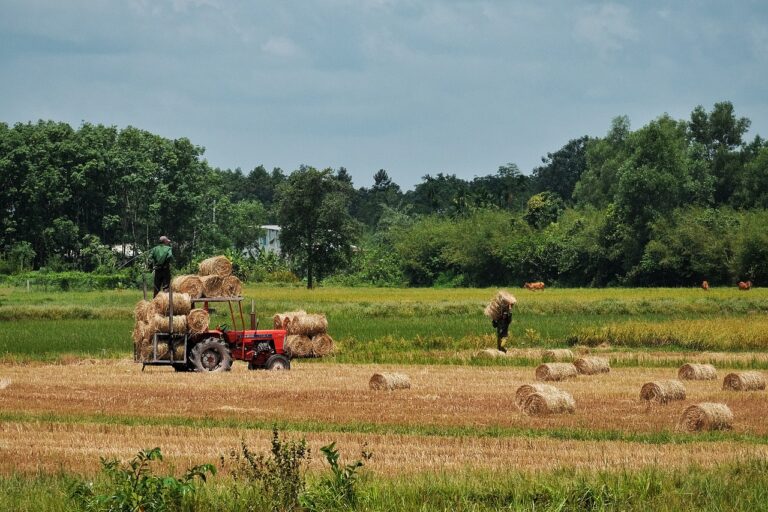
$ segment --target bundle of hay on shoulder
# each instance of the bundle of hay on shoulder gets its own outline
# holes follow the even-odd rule
[[[716,368],[710,364],[705,364],[687,363],[680,367],[678,374],[678,378],[682,380],[713,380],[717,378]]]
[[[296,317],[306,315],[306,311],[302,310],[288,312],[275,314],[273,318],[274,329],[286,329],[288,324]]]
[[[203,276],[200,278],[203,286],[203,297],[218,297],[222,296],[222,289],[223,278],[217,275],[210,275],[206,276]]]
[[[369,382],[369,388],[373,390],[385,390],[408,389],[411,387],[411,383],[410,379],[407,375],[399,373],[374,373]]]
[[[538,366],[535,371],[536,380],[545,381],[559,381],[571,378],[576,378],[578,375],[578,369],[571,363],[545,363]]]
[[[189,295],[193,299],[201,298],[203,294],[203,284],[201,278],[196,275],[181,275],[174,278],[171,283],[171,286],[174,293],[184,293]]]
[[[732,428],[733,420],[733,414],[726,404],[716,403],[701,403],[692,405],[685,409],[679,423],[678,428],[685,431],[690,432],[705,430],[723,430]]]
[[[232,265],[229,259],[224,256],[216,256],[202,261],[199,265],[199,274],[202,276],[208,276],[215,275],[223,278],[232,274]]]
[[[610,372],[610,364],[608,359],[597,357],[581,357],[583,358],[576,359],[573,364],[579,373],[586,375],[591,375]]]
[[[334,340],[326,333],[321,333],[311,337],[312,354],[317,357],[322,357],[331,355],[334,351]]]
[[[179,315],[186,315],[191,309],[191,300],[189,295],[184,293],[173,293],[173,312],[174,316]],[[169,300],[169,294],[165,292],[160,292],[154,298],[152,302],[155,314],[164,315],[168,315],[170,303]]]
[[[204,309],[195,308],[191,310],[187,315],[187,328],[190,333],[201,333],[207,331],[209,327],[210,319],[209,312]]]
[[[754,371],[730,373],[724,378],[723,386],[723,390],[743,391],[766,390],[766,380],[762,373]]]
[[[560,391],[557,387],[545,384],[526,384],[521,386],[516,390],[515,397],[515,405],[520,409],[521,409],[527,397],[534,393],[559,393]]]
[[[286,328],[288,334],[303,334],[309,336],[327,332],[328,327],[328,323],[325,315],[319,314],[306,314],[304,315],[298,315],[294,317],[287,323]]]
[[[292,357],[309,357],[312,353],[312,341],[307,335],[286,335],[284,342],[284,350]]]
[[[222,279],[220,290],[221,295],[227,297],[236,297],[241,295],[242,291],[242,283],[236,276],[230,275]]]
[[[560,361],[572,361],[574,358],[574,353],[569,349],[551,349],[545,350],[542,354],[542,358],[545,362]]]
[[[137,322],[145,322],[155,313],[151,310],[153,306],[151,302],[144,300],[140,300],[136,305],[134,309],[134,317]]]
[[[557,393],[536,392],[527,396],[521,409],[526,414],[532,416],[547,415],[545,414],[573,413],[575,410],[575,401],[570,394],[559,389]]]
[[[156,314],[152,319],[151,326],[154,332],[163,333],[169,333],[171,325],[172,325],[174,333],[182,333],[186,331],[187,325],[186,316],[182,315],[174,315],[173,318],[172,324],[170,322],[170,317]]]
[[[484,315],[489,317],[494,320],[499,320],[501,317],[503,312],[516,304],[516,298],[508,292],[504,290],[500,290],[487,306],[484,310]]]
[[[686,391],[683,383],[677,380],[660,380],[646,383],[642,386],[640,394],[641,400],[663,404],[675,400],[684,400],[686,397]]]

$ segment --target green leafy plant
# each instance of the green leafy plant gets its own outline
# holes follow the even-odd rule
[[[362,460],[357,460],[348,464],[343,464],[340,460],[340,454],[334,442],[329,445],[323,446],[321,449],[331,470],[331,474],[324,477],[302,497],[302,505],[311,510],[327,510],[354,509],[359,501],[359,497],[357,485],[359,478],[359,471],[372,456],[367,450],[365,444],[361,452]]]

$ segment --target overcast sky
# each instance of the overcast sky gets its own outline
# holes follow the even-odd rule
[[[386,0],[0,0],[0,121],[10,124],[48,118],[78,126],[83,122],[138,127],[169,138],[185,137],[206,148],[205,157],[213,167],[249,170],[258,165],[290,171],[302,164],[349,169],[357,186],[371,186],[373,173],[382,167],[406,190],[427,174],[448,173],[467,179],[492,173],[510,161],[529,174],[543,156],[581,135],[604,136],[613,117],[628,114],[634,129],[665,112],[682,120],[699,103],[709,110],[716,101],[732,100],[738,115],[752,119],[750,135],[768,136],[768,2],[646,1],[642,2]]]

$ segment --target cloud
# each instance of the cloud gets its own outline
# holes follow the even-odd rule
[[[302,55],[302,49],[291,39],[284,36],[273,36],[261,45],[261,50],[266,54],[274,57],[285,58],[294,58]]]
[[[638,32],[632,25],[631,14],[627,7],[615,4],[605,4],[598,7],[592,6],[581,9],[575,24],[574,31],[577,38],[593,45],[602,53],[608,53],[621,50],[626,42],[637,40]]]

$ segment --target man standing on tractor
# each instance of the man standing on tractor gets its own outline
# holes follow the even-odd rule
[[[173,257],[171,246],[171,240],[164,235],[159,238],[160,243],[151,249],[149,256],[149,261],[154,271],[154,292],[153,297],[157,295],[160,291],[168,291],[170,284],[171,272],[170,267]]]

